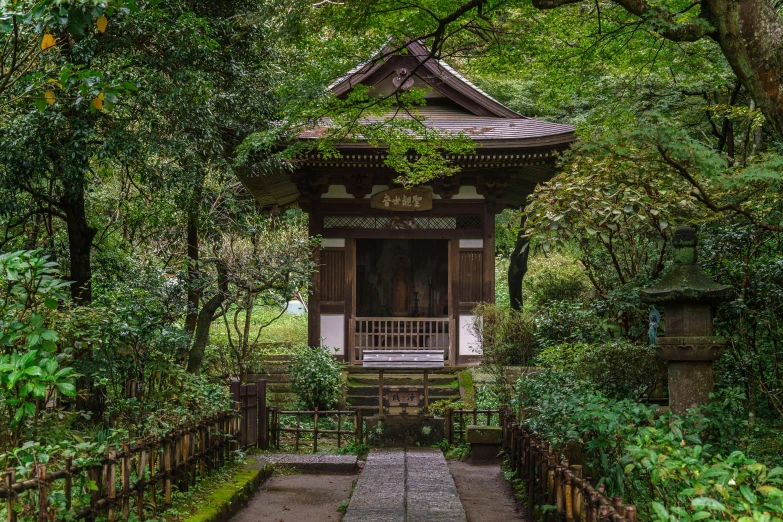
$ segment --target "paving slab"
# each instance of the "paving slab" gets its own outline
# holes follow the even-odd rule
[[[442,452],[436,449],[414,449],[391,448],[374,450],[370,454],[351,498],[344,522],[467,522],[466,515]]]
[[[354,455],[312,454],[263,454],[255,457],[258,465],[262,466],[266,464],[271,464],[293,468],[304,473],[315,474],[355,474],[358,470],[358,457]]]

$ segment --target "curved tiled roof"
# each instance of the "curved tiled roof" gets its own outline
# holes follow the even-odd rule
[[[360,64],[331,85],[330,89],[335,95],[342,96],[348,93],[355,85],[364,84],[374,88],[396,73],[396,68],[404,64],[413,65],[411,72],[417,82],[428,85],[450,103],[417,108],[417,113],[424,118],[423,122],[425,126],[443,131],[466,134],[484,146],[513,147],[556,145],[566,145],[574,141],[574,128],[569,125],[548,122],[522,116],[509,109],[480,89],[444,61],[429,57],[429,51],[421,42],[411,41],[406,46],[409,54],[384,56],[389,51],[381,51],[378,58]],[[328,128],[331,120],[324,119],[317,125],[301,134],[302,139],[320,138]],[[366,121],[379,121],[375,118],[366,118]],[[402,114],[395,117],[405,118],[410,117]]]

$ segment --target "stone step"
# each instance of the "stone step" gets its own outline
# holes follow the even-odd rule
[[[262,361],[267,362],[281,362],[279,361],[287,362],[291,360],[291,355],[279,354],[277,355],[265,355],[262,357]]]
[[[349,386],[347,393],[348,397],[372,396],[377,398],[378,394],[378,386],[373,386]],[[429,385],[429,393],[431,398],[436,395],[445,396],[454,396],[459,397],[459,388],[455,386],[445,386]],[[417,388],[423,395],[423,387],[420,382],[413,385],[402,385],[398,387]],[[388,391],[388,384],[385,389]]]
[[[267,383],[289,383],[291,380],[290,375],[284,374],[273,374],[269,375],[259,375],[258,379],[263,379],[267,381]],[[255,382],[253,379],[249,382]]]
[[[352,409],[358,406],[375,406],[377,410],[378,398],[377,393],[373,396],[348,396],[347,399]],[[437,401],[448,399],[460,398],[458,392],[456,395],[450,394],[449,395],[441,394],[436,395],[432,394],[429,395],[429,403],[431,404]]]
[[[294,404],[298,401],[298,395],[291,393],[270,393],[267,397],[267,403],[269,406],[282,407],[287,407]]]
[[[379,370],[375,369],[366,369],[359,365],[349,365],[344,367],[345,371],[349,372],[351,376],[364,374],[377,375]],[[430,374],[440,375],[441,374],[454,374],[460,371],[463,371],[471,367],[465,366],[446,366],[443,368],[435,370],[430,370]],[[421,372],[412,372],[411,375],[421,375]]]
[[[421,385],[423,382],[423,374],[388,374],[384,373],[384,385],[406,385],[409,383],[412,385]],[[348,382],[350,388],[356,385],[360,386],[373,385],[377,387],[379,379],[377,374],[350,374]],[[444,385],[453,383],[456,387],[457,378],[455,374],[429,374],[428,379],[429,385]]]

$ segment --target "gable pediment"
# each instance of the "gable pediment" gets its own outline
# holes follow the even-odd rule
[[[431,89],[425,97],[430,100],[448,101],[470,114],[480,116],[506,118],[521,118],[521,116],[483,92],[455,70],[440,60],[429,57],[429,52],[424,45],[419,42],[412,41],[407,46],[408,54],[384,56],[385,52],[380,53],[380,57],[367,62],[352,70],[330,87],[332,92],[339,97],[346,96],[355,85],[367,85],[375,95],[389,95],[399,88],[405,89],[414,87]]]

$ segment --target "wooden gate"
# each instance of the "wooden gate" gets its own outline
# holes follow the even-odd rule
[[[238,441],[239,447],[243,449],[256,446],[262,449],[268,449],[268,431],[267,422],[268,418],[266,400],[266,380],[262,379],[254,383],[242,384],[238,381],[231,381],[230,386],[231,395],[241,415]]]

